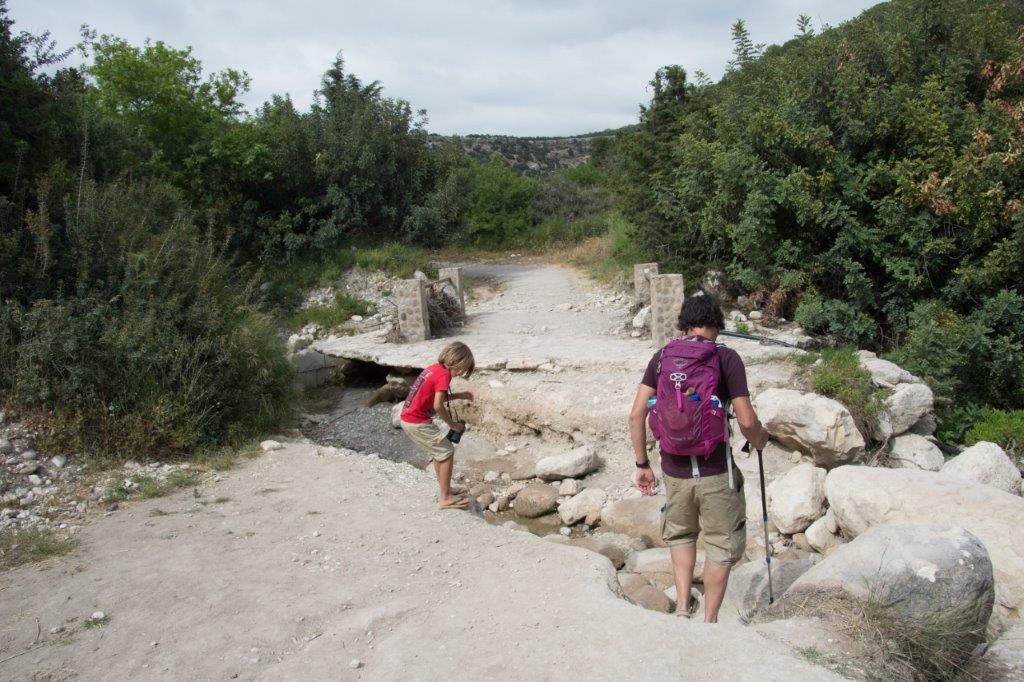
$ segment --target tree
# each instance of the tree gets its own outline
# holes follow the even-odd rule
[[[733,44],[733,58],[728,64],[728,69],[733,70],[741,68],[751,63],[759,57],[764,48],[764,44],[754,44],[743,20],[738,18],[731,28],[731,37]]]

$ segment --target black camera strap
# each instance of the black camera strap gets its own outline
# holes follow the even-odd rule
[[[453,421],[457,422],[459,421],[457,413],[452,406],[451,401],[450,392],[446,392],[445,402],[446,408]]]

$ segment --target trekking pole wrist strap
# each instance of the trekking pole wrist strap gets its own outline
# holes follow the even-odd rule
[[[650,469],[651,465],[649,460],[644,462],[635,462],[635,466],[640,469]]]

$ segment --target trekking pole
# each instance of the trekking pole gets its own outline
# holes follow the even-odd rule
[[[767,573],[768,577],[769,605],[773,604],[773,590],[771,576],[771,547],[769,543],[767,523],[768,525],[768,516],[765,487],[765,481],[762,450],[757,449],[761,493],[761,497],[763,516],[763,522],[766,556]]]

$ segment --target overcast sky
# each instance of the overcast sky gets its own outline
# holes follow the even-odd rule
[[[139,44],[147,37],[178,47],[191,46],[209,71],[231,66],[249,72],[253,86],[244,99],[251,110],[274,94],[289,93],[298,105],[307,107],[324,71],[340,49],[350,70],[365,81],[380,80],[388,96],[406,98],[414,107],[428,109],[430,131],[441,133],[498,133],[520,135],[562,135],[599,130],[635,122],[639,104],[650,99],[647,83],[659,66],[676,63],[691,73],[700,68],[718,80],[731,53],[730,27],[736,18],[745,19],[755,42],[780,43],[794,35],[798,14],[810,14],[816,25],[841,23],[876,3],[872,0],[717,0],[713,2],[686,0],[450,0],[444,2],[308,0],[8,0],[16,30],[50,31],[64,47],[78,42],[81,23]]]

